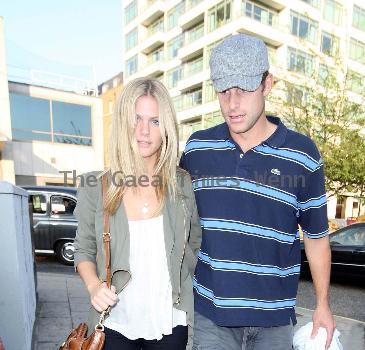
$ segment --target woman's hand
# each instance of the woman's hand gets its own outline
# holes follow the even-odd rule
[[[109,306],[113,306],[117,303],[119,299],[116,293],[116,289],[114,285],[110,287],[112,288],[108,289],[106,284],[104,281],[103,283],[99,283],[96,285],[90,288],[88,288],[90,294],[90,298],[92,306],[99,312],[106,310]]]

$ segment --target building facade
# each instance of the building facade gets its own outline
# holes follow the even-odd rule
[[[294,0],[290,1],[274,0],[251,1],[245,0],[173,0],[169,1],[155,0],[128,0],[123,2],[124,22],[123,30],[124,38],[124,83],[138,76],[149,76],[158,78],[167,86],[174,101],[180,126],[180,148],[182,150],[186,141],[193,131],[212,126],[223,121],[217,99],[209,77],[209,61],[211,50],[227,36],[238,33],[247,33],[263,39],[268,48],[271,71],[276,79],[283,78],[294,83],[320,69],[324,59],[329,66],[336,65],[333,56],[338,55],[352,74],[352,82],[350,88],[356,93],[363,84],[365,73],[365,3],[360,0]],[[336,214],[336,198],[332,198],[328,203],[329,217],[334,218]],[[352,204],[358,200],[348,198],[347,208],[342,211],[344,216],[352,216]],[[268,114],[274,109],[269,100],[267,107]]]
[[[122,90],[123,86],[123,73],[120,73],[115,76],[101,84],[99,87],[99,95],[103,102],[103,125],[104,129],[103,133],[104,145],[104,166],[106,169],[109,165],[109,154],[108,150],[109,142],[109,137],[111,125],[112,117],[115,107],[118,96]]]

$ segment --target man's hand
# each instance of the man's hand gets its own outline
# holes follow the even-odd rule
[[[326,341],[325,350],[326,350],[330,347],[332,340],[334,331],[336,327],[336,324],[331,311],[328,305],[325,305],[321,306],[317,306],[317,307],[314,312],[312,317],[313,323],[313,327],[312,331],[311,338],[315,338],[318,332],[318,329],[321,327],[325,328],[327,333],[327,337]]]

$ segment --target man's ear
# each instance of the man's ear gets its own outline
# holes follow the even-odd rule
[[[272,88],[273,84],[273,75],[270,73],[269,73],[266,78],[263,84],[263,90],[262,90],[264,97],[267,97],[269,94]]]

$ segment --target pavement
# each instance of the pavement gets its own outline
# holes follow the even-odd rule
[[[37,278],[38,304],[35,331],[35,345],[34,350],[58,350],[60,345],[66,338],[70,330],[82,321],[86,321],[90,306],[88,294],[79,276],[75,274],[55,272],[47,272],[37,271]],[[341,333],[340,339],[343,346],[344,350],[365,350],[365,323],[343,317],[335,316],[337,328]],[[297,307],[296,310],[298,322],[296,329],[311,321],[312,310]]]

